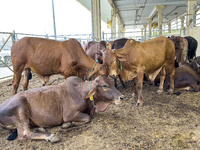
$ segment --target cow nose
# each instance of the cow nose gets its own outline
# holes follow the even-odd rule
[[[123,94],[121,97],[120,95],[120,100],[122,100],[122,102],[125,98],[125,96]]]

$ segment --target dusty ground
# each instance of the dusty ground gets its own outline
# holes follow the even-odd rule
[[[181,96],[174,95],[168,95],[164,93],[160,95],[156,94],[158,87],[144,83],[143,89],[144,107],[135,107],[137,99],[131,97],[133,86],[131,82],[127,82],[125,90],[120,87],[118,88],[126,97],[126,98],[121,106],[111,105],[105,112],[101,113],[96,112],[95,116],[91,123],[77,127],[73,127],[68,129],[63,129],[59,126],[51,129],[47,129],[48,132],[57,133],[61,140],[60,142],[52,144],[52,143],[45,141],[30,141],[32,140],[22,141],[17,140],[11,141],[6,141],[7,137],[10,135],[10,131],[0,128],[0,149],[14,150],[33,149],[58,149],[81,150],[100,150],[105,149],[110,150],[143,149],[150,149],[154,150],[158,149],[165,150],[200,149],[200,108],[199,110],[200,102],[200,92],[181,91]],[[1,103],[11,96],[12,92],[11,80],[0,82],[0,103]],[[34,75],[32,80],[30,80],[29,89],[41,87],[41,81]],[[57,84],[64,81],[63,77],[58,75],[50,77],[50,84]],[[19,90],[22,90],[21,85]]]

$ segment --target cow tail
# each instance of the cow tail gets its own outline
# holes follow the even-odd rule
[[[9,137],[7,139],[8,141],[12,141],[16,139],[18,137],[18,133],[16,128],[15,131],[11,133]]]

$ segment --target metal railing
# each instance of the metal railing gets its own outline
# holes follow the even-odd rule
[[[104,40],[108,42],[111,41],[124,37],[127,38],[132,38],[138,41],[141,41],[151,39],[159,36],[158,33],[158,29],[152,29],[151,35],[149,32],[148,27],[147,25],[146,35],[141,31],[121,32],[120,33],[116,32],[115,34],[109,33],[102,33],[102,40]],[[169,22],[164,22],[162,28],[162,35],[167,36],[173,33],[175,34],[173,35],[180,35],[180,31],[183,27],[184,26],[184,29],[187,29],[187,25],[186,23],[187,17],[187,13],[188,12],[184,11],[183,12],[179,14],[173,18],[170,19],[171,25],[171,30],[169,30],[169,25],[168,27]],[[15,33],[15,31],[11,32],[0,32],[0,45],[2,45],[2,47],[0,47],[0,58],[1,56],[1,52],[5,45],[7,45],[11,47],[13,43],[19,40],[24,37],[29,36],[34,37],[38,37],[50,39],[54,39],[56,37],[53,35],[41,35],[33,34],[19,33]],[[73,38],[77,39],[80,43],[86,43],[92,40],[92,35],[90,34],[71,34],[69,35],[57,35],[57,40],[62,41],[70,39],[68,38]],[[194,27],[196,26],[200,26],[200,4],[198,4],[194,7],[195,11],[195,15],[193,15],[192,23]],[[4,61],[0,59],[0,75],[0,79],[5,78],[1,76],[1,74],[3,74],[1,70],[2,68],[6,68],[9,73],[8,74],[9,77],[12,72],[12,66],[9,65]],[[185,17],[183,26],[180,17],[184,17],[183,16]]]

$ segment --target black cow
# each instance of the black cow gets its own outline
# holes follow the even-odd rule
[[[193,59],[195,57],[196,59],[196,51],[198,44],[197,40],[190,36],[187,36],[183,38],[187,39],[188,43],[188,59]]]

